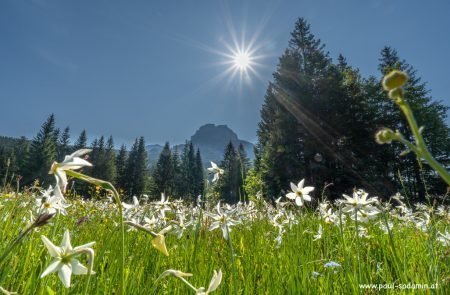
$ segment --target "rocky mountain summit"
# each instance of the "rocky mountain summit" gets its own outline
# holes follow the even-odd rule
[[[237,134],[226,125],[205,124],[198,129],[189,139],[193,144],[196,150],[199,147],[202,158],[202,160],[205,166],[209,166],[210,160],[219,164],[223,157],[223,155],[226,145],[231,141],[236,148],[241,144],[243,145],[248,157],[252,160],[254,159],[254,150],[253,152],[254,145],[250,142],[238,138]],[[147,146],[150,165],[155,165],[164,146],[157,144],[152,144]],[[183,152],[184,144],[179,144],[171,147],[173,151],[179,153]]]

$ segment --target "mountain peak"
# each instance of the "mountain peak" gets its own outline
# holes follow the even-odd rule
[[[194,145],[201,146],[205,145],[214,146],[220,146],[224,147],[230,141],[235,145],[239,145],[239,140],[237,134],[233,131],[226,125],[205,124],[198,129],[195,134],[191,136],[191,141]]]
[[[203,125],[191,136],[190,140],[196,149],[199,148],[201,153],[202,159],[205,166],[208,166],[210,161],[218,163],[221,162],[226,145],[231,141],[236,148],[242,143],[247,154],[250,159],[254,159],[253,144],[244,140],[239,139],[236,133],[226,125],[217,125],[210,123],[207,124]],[[160,145],[148,145],[147,149],[149,153],[149,161],[151,165],[155,164],[163,147]],[[172,146],[172,150],[179,152],[183,150],[184,144]]]

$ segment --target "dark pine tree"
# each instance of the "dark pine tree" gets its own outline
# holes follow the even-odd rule
[[[139,143],[138,139],[135,139],[135,141],[129,153],[127,161],[126,169],[125,188],[124,186],[125,191],[128,196],[132,196],[136,194],[135,187],[135,182],[136,170],[135,168],[137,160],[138,147]]]
[[[84,129],[80,134],[73,147],[73,151],[75,151],[81,149],[86,148],[87,144],[87,137],[86,132]]]
[[[108,181],[112,183],[116,180],[117,173],[116,162],[116,156],[114,148],[114,141],[112,136],[110,136],[107,141],[106,146],[104,160],[104,180]]]
[[[58,157],[58,161],[62,161],[67,154],[68,156],[71,152],[70,143],[70,129],[68,125],[64,130],[60,137],[58,141],[57,149]]]
[[[135,194],[139,196],[144,193],[147,184],[148,174],[148,161],[147,150],[146,150],[144,137],[140,137],[138,143],[135,166],[135,171],[134,176],[135,174],[134,186],[133,190]]]
[[[232,204],[238,202],[241,198],[242,181],[241,170],[240,162],[238,154],[233,145],[231,141],[226,147],[224,153],[224,158],[219,166],[224,170],[224,173],[219,179],[217,187],[222,199],[226,202]]]
[[[40,130],[33,140],[31,144],[29,156],[27,160],[26,171],[23,172],[25,177],[24,182],[26,184],[30,184],[33,180],[38,179],[41,181],[41,185],[46,186],[52,183],[53,179],[53,175],[49,175],[48,172],[53,162],[57,160],[57,140],[54,115],[52,113],[42,126]]]
[[[174,191],[174,178],[175,174],[173,162],[172,154],[169,143],[166,142],[157,162],[156,167],[153,173],[153,180],[157,190],[157,192],[161,193],[165,193],[167,195],[173,195]]]
[[[127,160],[128,156],[126,146],[122,145],[116,158],[116,177],[115,184],[120,192],[125,190],[126,182],[126,176]]]
[[[175,151],[172,154],[172,164],[174,176],[173,181],[173,196],[176,197],[181,197],[183,196],[182,192],[183,190],[182,185],[183,187],[183,178],[179,154]]]
[[[325,105],[323,98],[318,95],[320,87],[326,83],[324,77],[329,64],[329,58],[323,50],[323,45],[312,34],[308,25],[305,20],[301,18],[296,23],[289,45],[280,59],[277,71],[273,74],[274,82],[269,84],[261,112],[261,121],[258,128],[257,163],[257,169],[260,173],[265,185],[264,187],[265,193],[269,198],[275,198],[284,190],[288,189],[290,181],[294,182],[306,176],[312,182],[310,163],[315,154],[319,152],[316,140],[312,137],[307,135],[308,131],[314,132],[314,135],[318,135],[317,130],[321,125],[317,123],[317,118],[312,115],[310,108],[323,109]]]
[[[194,196],[197,196],[203,194],[204,186],[204,170],[200,151],[198,148],[195,157],[194,179],[194,191],[193,189]]]

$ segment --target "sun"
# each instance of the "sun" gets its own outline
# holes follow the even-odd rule
[[[225,48],[226,48],[228,52],[223,52],[221,55],[224,57],[223,64],[227,66],[227,68],[224,73],[224,75],[228,75],[229,79],[232,80],[238,76],[240,82],[251,83],[251,77],[254,76],[259,77],[257,69],[261,64],[257,61],[262,57],[256,53],[257,49],[251,46],[245,46],[245,44],[234,44],[234,47],[230,44],[225,44]]]
[[[251,65],[251,61],[252,59],[251,55],[247,52],[238,52],[234,54],[233,59],[234,67],[242,71],[246,71]]]

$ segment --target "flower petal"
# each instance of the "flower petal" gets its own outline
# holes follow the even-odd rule
[[[229,231],[230,233],[229,227],[227,230],[227,226],[224,225],[226,224],[222,225],[221,229],[222,229],[224,239],[228,241],[229,237]]]
[[[206,293],[207,294],[211,292],[212,292],[217,289],[221,282],[222,278],[222,273],[221,268],[218,273],[214,270],[214,274],[212,278],[209,286]]]
[[[73,247],[73,251],[76,251],[82,249],[90,248],[97,242],[92,242],[78,246],[74,248]]]
[[[298,188],[299,190],[303,189],[304,184],[304,180],[306,179],[302,179],[298,184]]]
[[[71,263],[72,271],[74,275],[83,275],[88,273],[88,269],[83,265],[76,259],[71,259]]]
[[[60,163],[59,165],[61,170],[75,170],[80,169],[86,166],[93,166],[91,163],[81,158],[76,157],[72,159],[72,161]]]
[[[295,199],[296,204],[299,206],[303,206],[303,202],[302,198],[298,197]]]
[[[313,187],[304,187],[302,190],[302,194],[306,195],[313,191],[315,188]]]
[[[71,265],[65,264],[63,264],[58,273],[58,275],[63,284],[66,288],[70,288],[72,270]]]
[[[290,192],[292,193],[289,193],[285,196],[288,198],[292,200],[296,198],[297,197],[296,193]]]
[[[209,228],[209,231],[215,230],[215,229],[219,228],[220,224],[220,222],[218,221],[216,221],[212,223]]]
[[[162,253],[167,256],[169,256],[165,243],[165,238],[163,235],[159,234],[156,234],[158,235],[154,238],[153,238],[151,242],[153,246],[154,247]]]
[[[311,201],[311,197],[310,196],[305,194],[304,196],[303,194],[303,199],[306,201]]]
[[[61,256],[62,250],[60,247],[54,245],[47,237],[43,236],[41,236],[41,238],[44,244],[48,250],[50,255],[55,258],[59,258]]]
[[[66,174],[62,169],[58,168],[57,168],[55,173],[57,178],[57,185],[59,185],[61,189],[62,192],[65,192],[66,188],[68,183]]]
[[[70,234],[68,230],[67,229],[64,233],[63,239],[61,244],[61,248],[62,248],[68,251],[72,250],[72,246],[70,240]]]
[[[69,156],[67,157],[70,159],[77,157],[80,157],[92,151],[92,149],[80,149],[74,152]]]
[[[63,265],[59,259],[55,259],[57,260],[52,261],[52,263],[45,269],[40,278],[42,278],[54,272],[59,271],[59,270],[62,266]]]
[[[293,183],[291,181],[290,185],[292,192],[296,193],[298,190],[297,186]]]

